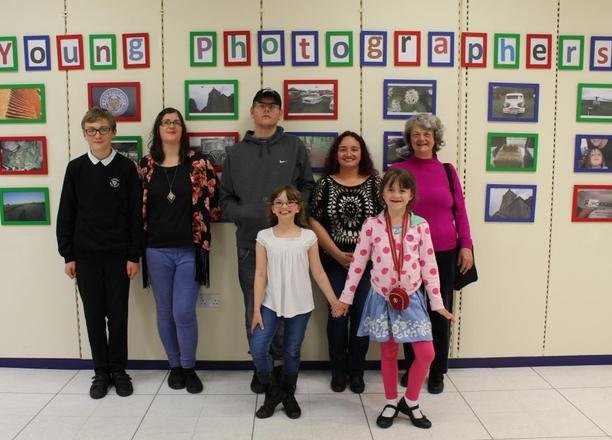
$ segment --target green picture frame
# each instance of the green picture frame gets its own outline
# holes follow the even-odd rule
[[[608,123],[612,122],[612,84],[594,83],[578,83],[577,89],[576,122],[601,122]]]
[[[116,136],[111,140],[111,145],[116,152],[132,160],[137,163],[142,157],[143,153],[143,142],[141,136]]]
[[[14,188],[0,188],[0,224],[8,226],[15,225],[50,225],[49,189],[45,187],[18,187]]]
[[[559,70],[583,70],[584,58],[584,48],[585,50],[584,41],[584,36],[580,35],[560,35],[558,39],[558,59],[557,66]],[[579,53],[579,64],[577,65],[566,64],[564,61],[564,42],[573,40],[578,41],[580,46]]]
[[[0,124],[29,123],[46,123],[45,89],[44,84],[0,84]]]
[[[195,67],[215,67],[217,64],[217,32],[212,31],[208,32],[200,31],[194,31],[189,33],[190,43],[190,66]],[[197,37],[206,37],[210,38],[211,49],[212,53],[210,61],[197,61],[195,56],[196,52],[196,46],[195,41]]]
[[[89,36],[89,46],[90,68],[92,70],[116,70],[117,66],[117,51],[116,36],[113,34],[93,34]],[[95,42],[98,40],[110,40],[111,53],[110,56],[110,64],[102,64],[96,63],[95,50],[96,47]]]
[[[6,42],[10,42],[12,46],[11,50],[13,55],[9,58],[12,60],[12,66],[4,66],[0,65],[0,72],[12,72],[18,70],[18,65],[17,44],[17,40],[16,36],[0,36],[0,43],[5,43],[3,46],[7,46],[6,45]]]
[[[538,148],[538,133],[533,133],[488,132],[487,138],[486,170],[493,172],[535,172],[537,168]]]
[[[350,31],[329,31],[325,33],[326,43],[326,67],[353,67],[353,54],[354,50],[353,43],[353,33]],[[346,37],[348,41],[348,54],[347,61],[344,62],[332,61],[332,37]]]
[[[184,114],[186,120],[217,120],[238,119],[238,105],[239,101],[238,88],[238,80],[186,80],[184,88],[185,98],[185,109]]]
[[[518,69],[520,64],[520,59],[521,55],[520,51],[521,43],[520,34],[512,33],[494,33],[494,68],[499,69]],[[503,38],[511,38],[516,40],[515,49],[516,47],[515,59],[515,63],[501,63],[498,61],[501,54],[499,47],[500,41]]]

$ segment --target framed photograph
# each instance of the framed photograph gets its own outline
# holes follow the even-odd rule
[[[117,136],[112,139],[111,144],[112,148],[124,156],[130,159],[136,163],[142,158],[142,138],[139,136]]]
[[[238,80],[185,80],[185,117],[187,120],[210,119],[238,119]]]
[[[536,185],[487,184],[486,189],[485,218],[485,222],[534,222],[536,193]]]
[[[47,146],[46,137],[40,136],[20,136],[18,137],[0,137],[0,175],[9,175],[14,174],[18,175],[41,174],[48,174],[47,161]]]
[[[576,118],[577,122],[612,122],[612,84],[595,84],[579,83],[577,95],[577,111]]]
[[[612,222],[612,185],[574,185],[573,190],[572,215],[572,222]]]
[[[338,136],[338,132],[287,132],[298,137],[299,137],[305,145],[310,159],[311,167],[313,172],[322,172],[324,169],[324,165],[330,148]]]
[[[504,83],[490,82],[488,93],[488,121],[513,122],[538,122],[539,84],[527,83]]]
[[[421,113],[436,114],[436,80],[403,80],[385,79],[383,83],[383,119],[408,119],[410,116]]]
[[[487,138],[487,148],[486,171],[536,171],[537,165],[538,141],[538,135],[534,133],[488,133]]]
[[[1,205],[0,214],[0,223],[3,225],[50,225],[49,193],[48,188],[0,188],[0,201]]]
[[[46,122],[45,98],[45,86],[42,84],[0,84],[0,124],[5,123],[42,123]]]
[[[284,118],[288,120],[293,119],[309,119],[314,120],[337,119],[338,111],[338,80],[284,80]]]
[[[385,131],[383,134],[383,169],[387,170],[393,163],[405,161],[410,155],[410,152],[404,139],[403,132],[399,131]]]
[[[239,141],[239,132],[202,132],[200,133],[190,133],[188,134],[190,146],[201,152],[204,155],[212,162],[216,172],[220,172],[223,170],[223,166],[226,156],[226,149]]]
[[[103,83],[88,83],[88,105],[90,109],[95,106],[103,108],[111,112],[118,122],[132,122],[141,120],[140,89],[140,82],[105,82]]]
[[[577,134],[575,141],[574,172],[593,172],[608,173],[612,172],[612,135],[591,135]]]

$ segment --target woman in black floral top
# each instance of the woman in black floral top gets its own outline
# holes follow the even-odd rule
[[[170,371],[168,378],[169,387],[175,389],[186,388],[189,393],[199,393],[204,388],[194,369],[198,335],[196,305],[200,284],[209,284],[210,221],[219,218],[218,191],[217,179],[211,162],[189,147],[187,132],[182,115],[178,110],[169,107],[161,111],[156,118],[151,135],[150,153],[140,161],[138,169],[142,185],[143,204],[142,209],[145,238],[145,253],[143,273],[151,283],[157,307],[157,320],[158,330],[169,361]]]
[[[380,177],[375,169],[364,140],[359,134],[346,130],[335,141],[331,147],[325,162],[324,176],[317,182],[310,201],[310,223],[318,238],[321,249],[321,260],[336,294],[339,298],[342,291],[360,230],[365,219],[379,213],[382,209],[379,195]],[[357,289],[354,302],[347,316],[338,318],[328,317],[327,332],[332,375],[331,387],[334,392],[342,392],[346,387],[348,375],[350,389],[356,393],[362,393],[365,387],[363,376],[364,367],[369,341],[367,337],[357,337],[357,332],[365,299],[370,287],[369,266]]]

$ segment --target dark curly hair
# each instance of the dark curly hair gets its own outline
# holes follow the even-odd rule
[[[370,154],[368,150],[364,139],[358,134],[352,131],[345,131],[336,138],[329,151],[324,164],[324,175],[332,175],[338,172],[340,168],[338,161],[338,153],[339,147],[343,139],[348,136],[352,137],[357,140],[360,145],[361,153],[361,158],[359,164],[359,173],[362,175],[378,175],[378,172],[375,168]]]

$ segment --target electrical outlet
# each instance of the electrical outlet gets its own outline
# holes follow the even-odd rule
[[[197,302],[198,307],[211,308],[215,308],[220,307],[220,295],[216,294],[206,294],[200,293],[198,297],[198,304]]]

